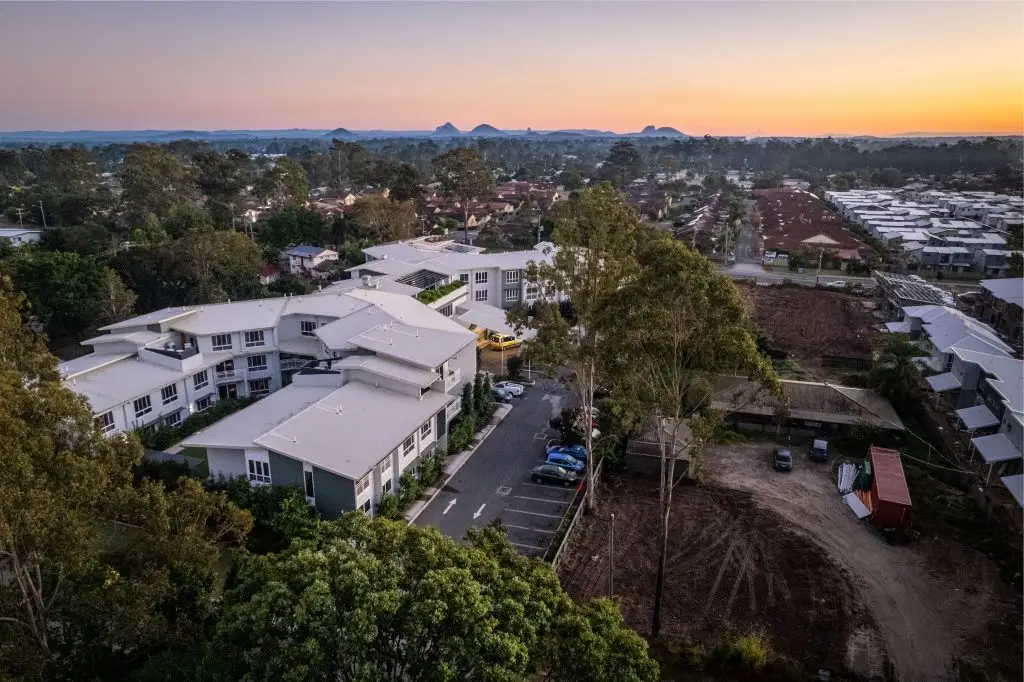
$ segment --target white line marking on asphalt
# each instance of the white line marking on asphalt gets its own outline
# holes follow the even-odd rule
[[[497,490],[497,494],[503,496],[510,496],[512,488],[509,486],[500,486]]]
[[[510,524],[505,523],[504,526],[510,528],[532,532],[538,533],[549,534],[553,534],[556,532],[553,530],[546,530],[530,527],[521,526]]]
[[[525,482],[520,484],[525,486],[536,487],[544,489],[548,491],[557,491],[559,490],[550,485],[537,484]],[[573,490],[573,487],[568,489],[563,489],[564,492],[569,492]]]
[[[514,546],[534,550],[543,551],[547,548],[541,547],[513,542],[509,542]]]
[[[562,505],[567,505],[570,503],[568,501],[560,500],[551,500],[540,498],[521,496],[511,496],[516,499],[523,499],[528,500],[548,503]]]
[[[544,517],[556,519],[560,519],[563,517],[560,515],[554,515],[528,511],[515,509],[507,509],[504,511]]]
[[[486,502],[484,505],[483,503],[475,513],[474,511],[473,518],[475,519],[479,518],[482,514],[483,511],[486,506]]]
[[[446,515],[452,507],[452,506],[456,504],[457,500],[457,498],[453,498],[453,499],[449,501],[448,505],[442,513],[442,515]]]

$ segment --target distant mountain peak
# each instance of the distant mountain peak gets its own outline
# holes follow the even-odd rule
[[[437,127],[434,132],[435,135],[456,135],[460,134],[460,130],[456,127],[450,122],[447,122],[442,125]]]
[[[503,136],[508,134],[500,130],[489,124],[480,124],[471,130],[469,135],[484,136]]]
[[[635,135],[637,136],[654,137],[686,137],[685,134],[672,127],[657,127],[653,125],[647,125],[640,132]]]
[[[325,134],[324,137],[331,138],[353,138],[357,136],[350,131],[342,127],[339,127]]]

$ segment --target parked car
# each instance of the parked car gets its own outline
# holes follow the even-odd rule
[[[510,402],[512,397],[511,393],[505,390],[492,387],[491,391],[493,396],[497,401],[502,402]]]
[[[509,381],[501,381],[492,385],[492,388],[505,391],[516,397],[521,397],[525,391],[525,387],[523,385]]]
[[[793,470],[793,460],[790,450],[783,448],[777,448],[773,450],[772,457],[772,466],[777,471],[788,472]]]
[[[548,441],[545,451],[549,455],[556,452],[565,453],[577,459],[583,460],[587,460],[587,452],[585,446],[581,444],[567,445],[563,445],[561,441],[554,439]]]
[[[577,482],[577,474],[560,466],[552,464],[543,464],[533,468],[531,472],[531,480],[537,483],[546,483],[559,484],[567,487]]]
[[[829,282],[824,285],[829,288],[833,288],[842,289],[846,287],[846,282],[842,280],[837,280]]]
[[[585,461],[576,458],[564,451],[556,451],[548,454],[546,463],[556,465],[571,471],[578,472],[582,471],[586,466]]]
[[[492,333],[488,335],[488,343],[489,347],[495,350],[507,350],[518,347],[522,344],[522,340],[510,335],[497,333]]]
[[[821,462],[827,462],[828,458],[828,442],[825,440],[815,439],[812,444],[808,452],[808,459],[812,461]]]

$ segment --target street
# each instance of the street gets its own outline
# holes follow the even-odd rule
[[[509,540],[522,553],[542,557],[576,489],[534,484],[529,480],[530,470],[544,460],[544,447],[547,440],[555,435],[548,425],[549,419],[560,412],[567,399],[563,388],[552,380],[537,378],[537,385],[527,388],[523,398],[513,400],[513,408],[452,479],[413,522],[418,525],[436,527],[451,537],[462,541],[469,527],[486,525],[499,518],[508,531]]]

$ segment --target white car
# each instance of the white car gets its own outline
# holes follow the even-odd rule
[[[846,282],[841,280],[829,282],[824,285],[831,288],[846,288]]]
[[[501,381],[492,385],[492,387],[516,397],[521,397],[525,391],[525,387],[523,385],[508,381]]]

